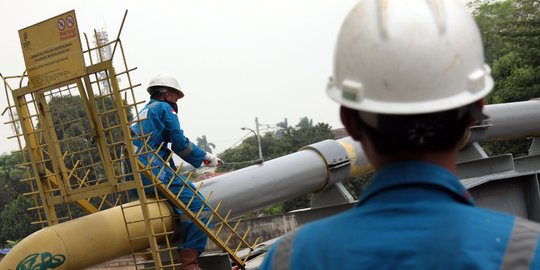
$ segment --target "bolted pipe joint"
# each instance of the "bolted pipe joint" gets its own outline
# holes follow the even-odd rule
[[[338,182],[340,182],[348,178],[350,174],[351,168],[351,160],[345,148],[338,142],[334,140],[327,140],[318,142],[302,148],[299,150],[311,150],[316,152],[321,158],[326,166],[326,180],[323,186],[317,192],[322,191],[328,187]]]

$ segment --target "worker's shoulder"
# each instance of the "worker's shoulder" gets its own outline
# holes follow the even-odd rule
[[[161,101],[156,100],[152,100],[152,102],[147,105],[147,108],[149,112],[149,114],[154,115],[161,115],[164,113],[174,113],[174,111],[172,107],[168,103]]]
[[[484,220],[489,223],[499,223],[504,220],[511,223],[512,226],[518,223],[529,228],[540,228],[540,223],[526,218],[499,211],[491,209],[480,207],[473,207],[470,209],[474,210],[472,214],[480,219]]]
[[[525,232],[533,236],[539,237],[540,235],[540,223],[527,219],[520,217],[515,217],[514,227],[514,231],[519,230],[523,232]]]
[[[540,238],[540,223],[530,220],[526,218],[490,209],[475,207],[476,208],[474,213],[468,217],[469,219],[474,216],[474,220],[472,220],[471,224],[479,233],[488,234],[491,232],[494,233],[507,232],[511,238],[517,234],[520,235],[525,235],[529,238]]]
[[[157,100],[153,100],[147,105],[148,109],[161,109],[165,108],[165,105],[170,106],[164,102]]]
[[[540,222],[526,218],[519,216],[512,216],[515,217],[516,222],[521,222],[519,223],[527,224],[527,226],[536,227],[540,227]]]
[[[307,223],[301,226],[296,233],[298,238],[311,241],[320,241],[324,242],[327,241],[332,240],[332,237],[337,237],[336,232],[345,233],[350,231],[356,228],[357,229],[359,225],[364,219],[358,215],[358,208],[353,208],[343,212],[329,217]],[[314,238],[309,236],[314,234],[320,237]],[[325,233],[330,232],[332,233]]]

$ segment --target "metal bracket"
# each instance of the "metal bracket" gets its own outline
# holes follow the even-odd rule
[[[353,196],[352,196],[341,182],[339,182],[327,188],[323,191],[313,195],[310,205],[312,209],[316,208],[332,206],[351,203],[355,201]]]

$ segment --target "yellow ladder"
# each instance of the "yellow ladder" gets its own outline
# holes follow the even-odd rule
[[[163,198],[145,198],[144,203],[142,201],[136,201],[126,204],[121,204],[127,234],[130,242],[133,259],[135,263],[136,269],[177,269],[180,265],[175,256],[177,255],[177,247],[173,246],[172,242],[174,231],[172,227],[174,217],[171,209],[167,204],[167,199]],[[153,214],[146,219],[140,212],[145,207],[154,209]],[[152,242],[149,249],[145,248],[143,243],[148,241],[149,235]],[[148,220],[151,225],[151,230],[144,226]],[[126,214],[129,210],[132,214]],[[147,232],[141,234],[141,230]],[[153,263],[148,260],[154,259]],[[140,213],[134,215],[133,212]],[[131,235],[133,231],[136,235]]]
[[[175,170],[168,164],[172,156],[171,154],[167,160],[163,160],[158,154],[162,146],[155,150],[147,150],[152,152],[152,159],[149,160],[147,165],[137,159],[138,171],[148,179],[152,181],[151,185],[143,186],[144,189],[153,188],[172,205],[182,211],[188,219],[192,221],[200,230],[206,234],[211,241],[228,254],[230,258],[239,268],[244,269],[246,263],[259,240],[258,237],[253,244],[248,243],[246,240],[251,228],[248,228],[242,235],[236,232],[241,220],[237,220],[235,224],[231,225],[229,218],[231,210],[224,216],[218,212],[221,205],[221,201],[214,207],[208,203],[212,195],[212,191],[206,198],[199,193],[202,183],[195,190],[188,184],[191,174],[186,178],[180,174],[181,167]],[[170,172],[174,173],[173,177],[182,180],[184,184],[178,194],[173,193],[169,188],[173,182],[172,180],[166,185],[159,180],[160,175],[165,172],[166,168]],[[180,200],[179,196],[186,188],[191,190],[194,194],[187,204]],[[164,166],[161,167],[159,172],[155,176],[151,171],[156,168],[151,167],[154,158],[158,158]],[[197,198],[203,202],[202,206],[195,212],[189,209],[191,203]],[[207,222],[202,220],[203,214],[206,208],[210,210],[210,215]],[[237,253],[242,249],[248,249],[247,253],[242,260]],[[218,224],[215,229],[209,225],[213,222]],[[150,152],[139,153],[141,156]],[[148,147],[145,149],[152,149]]]

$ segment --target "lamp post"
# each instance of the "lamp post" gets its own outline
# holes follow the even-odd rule
[[[260,141],[259,126],[258,119],[256,116],[255,120],[256,128],[256,132],[253,130],[247,127],[241,127],[241,130],[248,130],[252,132],[256,136],[258,144],[259,158],[262,163],[264,161],[262,153],[261,140]]]

